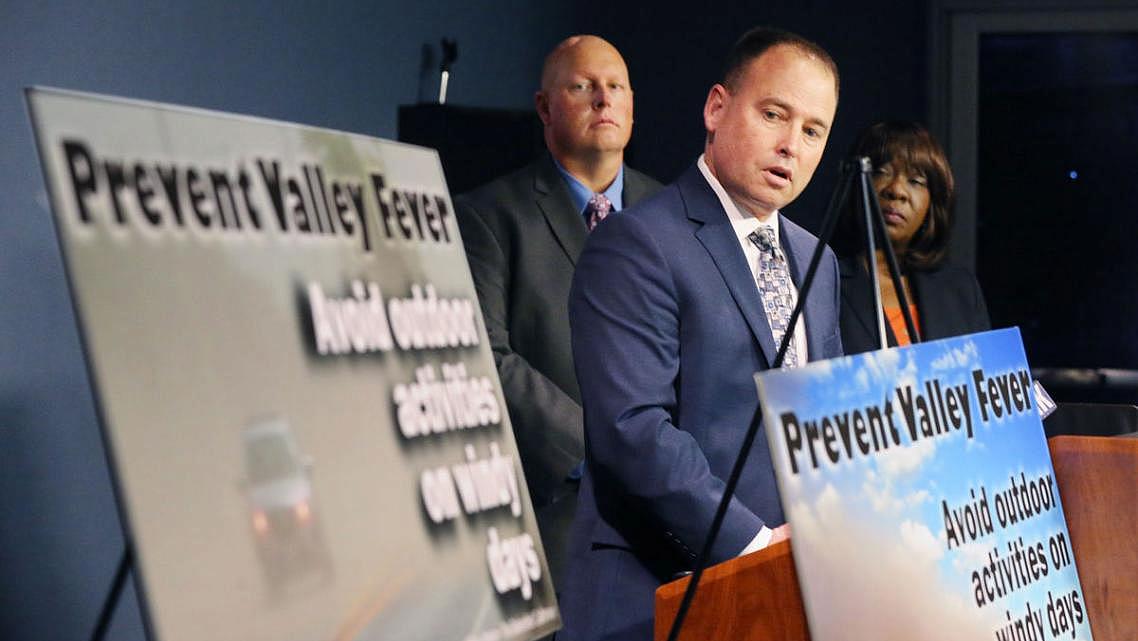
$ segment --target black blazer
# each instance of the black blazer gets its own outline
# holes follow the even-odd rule
[[[990,329],[990,321],[981,289],[974,275],[965,268],[947,264],[930,271],[913,271],[908,274],[918,310],[921,338],[926,341],[982,331]],[[878,349],[875,313],[873,309],[872,283],[868,273],[857,259],[843,257],[839,262],[841,281],[841,326],[843,347],[846,354],[854,354]],[[897,346],[897,341],[887,322],[886,329],[889,346]]]
[[[580,396],[572,359],[567,302],[573,271],[588,234],[582,214],[574,208],[568,187],[548,153],[536,162],[456,198],[456,214],[515,435],[523,468],[554,579],[558,578],[560,562],[574,508],[577,478],[568,478],[584,457],[583,424]],[[657,191],[662,185],[643,174],[625,166],[623,200],[624,208]]]

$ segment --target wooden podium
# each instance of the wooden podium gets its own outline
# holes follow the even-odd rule
[[[1056,436],[1049,440],[1055,477],[1066,519],[1092,633],[1096,641],[1132,641],[1138,638],[1138,438],[1074,436]]]
[[[716,565],[705,570],[679,636],[680,640],[718,641],[809,641],[806,619],[789,541],[785,541],[751,554]],[[685,578],[661,586],[656,593],[655,641],[666,641],[690,578]]]
[[[1138,639],[1138,438],[1058,436],[1048,441],[1081,583],[1084,600],[1095,641],[1133,641]],[[683,641],[810,641],[800,590],[788,541],[706,569],[679,638]],[[689,580],[685,578],[661,586],[656,593],[655,641],[665,641]]]

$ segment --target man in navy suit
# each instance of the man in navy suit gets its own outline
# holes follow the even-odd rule
[[[776,355],[779,321],[759,288],[774,279],[793,305],[818,239],[777,212],[806,187],[823,153],[838,103],[838,72],[830,56],[817,45],[794,34],[760,27],[745,34],[733,48],[722,81],[711,88],[703,112],[707,134],[704,153],[676,183],[596,227],[578,262],[569,301],[573,351],[585,415],[586,467],[571,535],[570,562],[561,606],[565,627],[558,637],[571,641],[652,639],[655,588],[691,566],[704,541],[733,463],[758,404],[752,375],[770,367]],[[765,437],[758,436],[709,560],[715,564],[788,537]],[[827,248],[792,340],[796,365],[841,355],[837,261]]]

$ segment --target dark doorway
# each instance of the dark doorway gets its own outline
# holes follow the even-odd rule
[[[995,326],[1019,325],[1032,368],[1114,368],[1138,370],[1138,44],[1138,33],[983,34],[980,41],[980,70],[977,205],[977,268]]]

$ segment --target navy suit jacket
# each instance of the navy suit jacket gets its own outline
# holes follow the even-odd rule
[[[569,300],[573,350],[585,416],[586,466],[571,538],[569,571],[561,605],[565,628],[560,637],[572,641],[651,638],[654,590],[675,573],[691,566],[704,540],[746,430],[759,406],[752,374],[770,367],[777,351],[753,276],[725,211],[697,167],[690,168],[676,183],[619,215],[605,220],[591,235],[577,265]],[[712,564],[737,556],[764,524],[773,528],[785,522],[765,436],[758,435],[712,551]],[[828,248],[806,300],[805,318],[810,360],[840,356],[838,263]],[[818,240],[783,216],[780,220],[780,243],[789,259],[793,279],[800,284]]]

